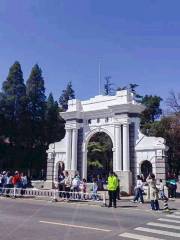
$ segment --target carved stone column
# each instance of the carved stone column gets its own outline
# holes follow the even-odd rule
[[[65,170],[70,170],[71,168],[71,158],[72,154],[71,139],[71,131],[73,130],[69,129],[66,129],[66,159],[65,166]]]
[[[121,171],[122,169],[122,161],[121,146],[121,125],[116,125],[115,128],[115,139],[116,149],[116,153],[115,162],[116,160],[115,169],[116,167],[115,171]]]
[[[77,131],[78,131],[77,129],[73,129],[72,132],[72,157],[71,170],[73,174],[77,171]]]
[[[124,123],[123,126],[123,171],[130,171],[130,166],[129,151],[129,125],[128,123]]]

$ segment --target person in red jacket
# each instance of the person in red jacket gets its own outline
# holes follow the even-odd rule
[[[16,171],[14,176],[13,177],[12,182],[14,186],[14,187],[19,188],[21,187],[21,177],[18,171]]]

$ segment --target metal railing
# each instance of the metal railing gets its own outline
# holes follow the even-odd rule
[[[69,191],[71,192],[63,191],[59,191],[56,189],[49,190],[29,189],[17,188],[13,187],[15,188],[0,188],[0,196],[15,198],[20,197],[43,198],[43,197],[50,200],[55,201],[65,201],[63,200],[70,201],[77,201],[90,202],[88,201],[96,202],[100,202],[105,205],[106,205],[106,194],[104,193],[91,193],[93,192],[87,193],[79,192],[75,192]]]

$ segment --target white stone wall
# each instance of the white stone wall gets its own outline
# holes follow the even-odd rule
[[[148,150],[144,151],[140,151],[136,152],[136,159],[135,157],[137,169],[137,174],[141,174],[141,164],[145,161],[147,160],[148,161],[152,164],[152,170],[155,175],[156,175],[156,167],[155,163],[156,165],[155,151],[153,150]]]
[[[48,170],[53,166],[51,157],[56,153],[54,161],[54,181],[57,177],[57,168],[59,161],[65,162],[65,169],[73,173],[77,170],[78,136],[78,129],[82,129],[82,163],[82,177],[87,177],[87,146],[91,137],[98,132],[103,132],[109,135],[112,141],[113,147],[113,169],[122,179],[126,179],[126,183],[123,187],[124,190],[130,191],[131,178],[132,174],[140,173],[140,167],[143,161],[146,160],[152,162],[153,172],[160,174],[163,169],[163,160],[158,162],[157,157],[159,151],[159,159],[163,158],[160,153],[163,153],[167,150],[163,139],[161,138],[149,137],[145,136],[140,132],[139,123],[139,114],[144,110],[144,106],[136,102],[133,98],[133,94],[126,90],[118,91],[115,96],[96,96],[86,101],[82,101],[75,99],[68,102],[68,111],[60,114],[66,120],[66,133],[65,137],[62,141],[50,145],[47,152],[50,160]],[[133,122],[135,127],[134,138],[134,142],[133,146],[135,146],[134,152],[135,160],[133,157],[133,166],[137,167],[131,175],[130,169],[130,165],[129,134],[129,125]],[[122,143],[121,140],[121,136],[123,136]]]

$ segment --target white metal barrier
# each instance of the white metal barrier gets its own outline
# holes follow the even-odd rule
[[[74,192],[58,191],[57,189],[49,190],[40,190],[34,189],[12,188],[0,188],[0,196],[10,197],[14,198],[19,197],[36,197],[34,198],[42,197],[47,198],[54,201],[68,200],[69,201],[81,201],[85,202],[89,201],[98,202],[102,202],[102,204],[106,205],[106,194],[104,193],[96,193],[98,194],[92,193]]]

